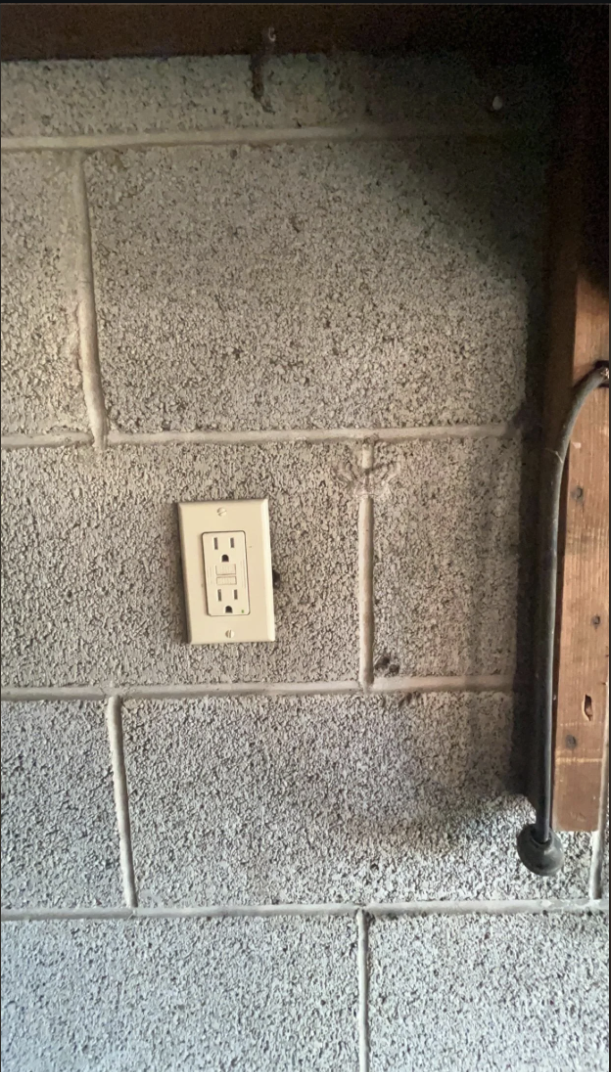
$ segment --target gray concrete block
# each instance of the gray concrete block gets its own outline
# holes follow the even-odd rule
[[[74,233],[70,159],[65,155],[37,154],[2,157],[2,396],[1,417],[3,433],[28,433],[87,429],[86,417],[81,385],[76,310]]]
[[[211,1072],[241,1069],[251,1072],[355,1072],[358,1066],[356,1020],[357,988],[355,925],[352,920],[303,920],[293,919],[205,921],[185,919],[4,924],[2,928],[2,1059],[5,1072]]]
[[[262,69],[262,99],[256,99],[248,56],[113,59],[108,61],[62,61],[2,64],[2,135],[27,135],[133,133],[229,127],[297,127],[361,121],[391,122],[421,120],[450,128],[457,123],[497,128],[506,123],[544,123],[549,105],[549,89],[531,68],[514,66],[500,70],[478,71],[456,53],[444,56],[375,57],[348,53],[329,57],[319,55],[275,56]],[[502,110],[493,113],[492,102],[496,96],[503,100]]]
[[[16,704],[2,703],[2,908],[61,907],[121,904],[123,900],[110,759],[102,705],[86,703],[40,703]]]
[[[512,724],[510,697],[488,694],[431,695],[411,697],[324,696],[289,698],[217,698],[169,703],[128,703],[123,713],[135,867],[141,903],[149,905],[248,903],[393,902],[413,900],[588,896],[590,835],[566,836],[567,866],[555,880],[536,880],[518,861],[515,842],[522,825],[532,817],[529,805],[506,792]]]
[[[13,686],[79,683],[110,684],[215,681],[283,681],[356,678],[358,658],[356,591],[357,497],[343,474],[357,456],[352,446],[300,445],[114,448],[101,454],[89,448],[9,452],[3,459],[3,682]],[[189,646],[186,642],[177,512],[179,502],[269,497],[273,566],[276,572],[275,609],[278,640],[273,644]]]
[[[332,57],[304,55],[273,57],[263,70],[263,103],[267,110],[270,124],[311,126],[354,121],[379,123],[422,122],[449,132],[461,126],[497,131],[504,126],[523,123],[544,127],[548,118],[553,87],[532,69],[523,65],[502,69],[476,69],[459,53],[398,56],[375,56],[345,52]]]
[[[102,371],[111,423],[122,430],[375,427],[497,421],[512,417],[523,401],[527,351],[537,318],[542,171],[526,149],[513,153],[501,144],[433,141],[425,142],[330,144],[162,150],[97,154],[87,160]]]
[[[432,675],[512,673],[515,666],[518,601],[520,535],[521,443],[516,437],[510,442],[498,440],[413,442],[405,445],[380,445],[375,450],[379,476],[375,489],[375,659],[376,675]]]
[[[267,117],[261,106],[253,97],[248,56],[234,57],[183,57],[166,60],[151,58],[114,59],[109,61],[54,61],[43,63],[2,63],[2,134],[15,136],[126,133],[193,130],[223,127],[265,125]]]
[[[608,923],[602,916],[551,915],[490,918],[485,916],[435,917],[374,922],[370,932],[370,998],[371,1072],[404,1072],[408,1069],[439,1072],[603,1072],[608,1068]]]

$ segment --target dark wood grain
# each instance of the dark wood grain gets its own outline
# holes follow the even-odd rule
[[[597,828],[606,762],[608,653],[609,649],[609,392],[602,390],[590,398],[576,426],[568,456],[562,510],[562,534],[557,625],[554,788],[554,825],[561,830],[593,830]],[[608,238],[608,36],[581,22],[576,12],[563,105],[562,130],[552,204],[552,262],[550,309],[549,359],[545,413],[547,449],[553,449],[575,384],[609,354]]]

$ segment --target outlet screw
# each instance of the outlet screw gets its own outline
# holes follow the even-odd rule
[[[222,507],[217,510],[217,514],[220,516],[224,516],[226,513],[226,509]]]
[[[235,635],[233,630],[227,630],[225,634],[226,637],[231,639]]]

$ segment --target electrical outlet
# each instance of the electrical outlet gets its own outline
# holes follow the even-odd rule
[[[275,640],[275,634],[268,504],[267,500],[179,504],[179,513],[184,579],[190,644],[233,643]]]
[[[241,615],[250,614],[246,541],[245,533],[240,531],[231,532],[204,533],[202,537],[208,613],[212,616]]]

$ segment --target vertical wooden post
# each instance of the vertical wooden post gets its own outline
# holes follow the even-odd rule
[[[554,824],[558,830],[595,830],[598,824],[606,754],[609,633],[609,392],[601,389],[589,399],[576,426],[567,461],[563,509],[563,537],[559,582],[555,717]],[[573,385],[609,354],[608,249],[608,46],[604,21],[585,18],[581,27],[577,10],[576,51],[573,59],[574,85],[569,89],[560,166],[557,171],[553,207],[553,230],[556,240],[552,276],[549,371],[546,398],[546,449],[553,449]]]

